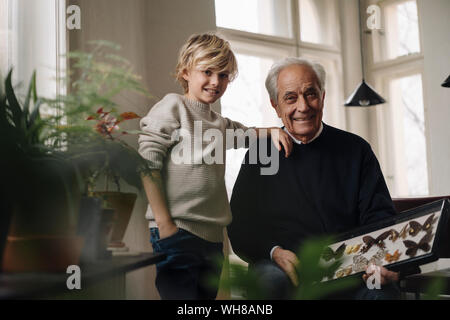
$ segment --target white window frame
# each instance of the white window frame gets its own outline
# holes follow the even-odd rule
[[[20,9],[29,3],[17,0],[4,0],[2,4],[6,4],[7,13],[5,13],[8,21],[3,23],[8,27],[5,33],[6,41],[6,52],[7,56],[3,66],[7,70],[2,70],[4,78],[11,67],[15,69],[13,73],[13,83],[22,82],[21,93],[25,90],[33,70],[43,71],[49,68],[54,68],[52,76],[47,78],[41,77],[38,72],[38,94],[40,94],[39,88],[44,88],[47,93],[46,96],[54,97],[66,93],[66,88],[63,81],[60,80],[65,76],[66,64],[66,58],[62,56],[66,53],[66,0],[53,0],[54,10],[54,17],[45,16],[45,12],[37,10],[31,18],[35,24],[40,19],[52,19],[55,27],[51,36],[55,41],[52,45],[55,51],[49,48],[39,47],[39,52],[33,52],[29,50],[19,50],[19,46],[25,43],[44,43],[48,40],[49,35],[46,35],[39,39],[34,38],[26,39],[24,34],[20,39],[17,33],[20,24],[24,24],[24,19],[31,19],[23,14],[31,14],[25,13]],[[55,60],[49,65],[41,65],[40,59],[47,55],[55,56]],[[29,4],[41,8],[35,2]],[[44,72],[46,75],[50,72]]]
[[[369,81],[374,84],[375,89],[379,94],[387,99],[390,95],[389,82],[394,79],[420,74],[422,78],[422,85],[424,82],[424,69],[423,65],[424,61],[421,33],[420,7],[417,7],[418,15],[419,38],[420,52],[402,56],[387,60],[375,62],[373,47],[385,45],[380,38],[384,32],[384,29],[371,31],[372,36],[369,41],[368,37],[364,37],[364,41],[366,56],[366,76]],[[387,103],[376,108],[374,114],[375,116],[371,118],[372,128],[372,137],[375,137],[377,155],[389,189],[394,196],[396,191],[395,185],[396,181],[395,169],[396,163],[394,145],[391,138],[394,130],[391,117],[391,109],[388,100]],[[432,193],[431,186],[430,150],[427,109],[427,95],[423,85],[423,96],[425,136],[427,162],[428,184],[428,189],[430,194]],[[382,13],[384,6],[406,2],[411,0],[386,0],[380,3]],[[364,7],[365,8],[372,4],[377,4],[376,0],[366,0]],[[364,9],[360,14],[363,22],[368,17]],[[363,25],[363,30],[367,29]]]
[[[406,55],[401,56],[391,59],[385,59],[383,60],[379,57],[383,56],[382,49],[385,46],[383,37],[384,37],[386,31],[384,27],[386,23],[385,18],[383,14],[386,7],[392,5],[396,5],[407,2],[412,0],[385,0],[380,2],[379,0],[365,0],[365,4],[364,8],[374,4],[380,7],[381,11],[382,22],[382,26],[381,30],[376,30],[367,32],[372,34],[372,41],[368,41],[366,44],[368,56],[369,65],[380,66],[406,62],[411,59],[413,60],[418,57],[423,57],[422,50],[423,47],[421,35],[421,27],[419,9],[417,5],[418,15],[419,37],[419,41],[420,51]],[[367,17],[366,13],[363,11],[362,21],[364,21]],[[377,54],[374,54],[374,45],[378,50]],[[363,23],[363,30],[367,29]],[[416,5],[417,4],[417,0],[412,1],[416,1]]]
[[[245,52],[251,53],[251,49],[246,49],[245,44],[267,48],[275,53],[266,56],[274,56],[280,47],[292,56],[311,58],[325,64],[332,64],[338,74],[332,76],[337,79],[335,93],[337,96],[338,105],[327,108],[327,98],[325,98],[325,112],[335,126],[346,129],[346,119],[344,107],[342,107],[344,99],[343,94],[343,70],[341,46],[340,31],[340,25],[335,30],[335,45],[320,44],[301,41],[299,5],[298,0],[290,0],[292,28],[292,38],[288,38],[244,31],[220,27],[217,27],[217,31],[228,39],[235,50],[240,53]],[[334,10],[336,17],[336,23],[340,22],[337,10],[338,4],[338,0],[332,0],[334,6],[329,10]],[[264,53],[259,52],[258,56],[264,56]],[[326,74],[330,77],[332,75]]]

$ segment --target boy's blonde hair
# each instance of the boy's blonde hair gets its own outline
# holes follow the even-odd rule
[[[188,82],[182,77],[185,71],[197,66],[205,70],[209,69],[215,72],[229,72],[229,80],[231,81],[236,77],[238,69],[236,59],[232,51],[228,42],[214,34],[195,34],[190,37],[180,50],[176,71],[176,79],[182,86],[186,94],[188,91]]]

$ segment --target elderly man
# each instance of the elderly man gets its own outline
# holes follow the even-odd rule
[[[298,262],[295,253],[304,240],[311,236],[342,233],[362,225],[371,223],[395,214],[391,198],[377,160],[369,144],[358,136],[327,125],[322,121],[325,93],[325,71],[320,64],[297,58],[288,58],[273,65],[266,79],[266,85],[272,105],[294,142],[292,153],[287,159],[280,151],[278,173],[274,175],[261,175],[259,169],[263,164],[249,164],[249,150],[234,187],[231,203],[233,221],[228,230],[233,250],[251,265],[259,275],[271,294],[271,298],[288,298],[290,291],[299,283],[295,269]],[[368,290],[365,285],[351,298],[395,298],[397,293],[389,284],[389,290]],[[398,274],[382,268],[381,277],[382,285],[398,280]]]

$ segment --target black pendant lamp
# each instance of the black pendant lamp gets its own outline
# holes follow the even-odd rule
[[[447,78],[442,84],[442,87],[445,87],[450,88],[450,76],[448,77]]]
[[[350,96],[345,103],[344,106],[359,106],[363,107],[367,106],[371,106],[384,103],[387,101],[378,94],[366,83],[364,78],[365,74],[364,67],[363,44],[362,37],[362,32],[360,4],[360,0],[358,0],[358,12],[360,31],[360,43],[361,65],[363,78],[361,83]]]

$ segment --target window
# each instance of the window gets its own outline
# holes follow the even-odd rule
[[[387,0],[382,3],[382,19],[385,29],[380,32],[372,33],[372,45],[374,56],[368,61],[369,67],[368,77],[373,78],[377,90],[387,99],[387,103],[377,108],[377,131],[379,150],[379,159],[385,175],[390,192],[392,197],[413,196],[424,196],[429,194],[428,168],[427,164],[426,105],[424,100],[422,84],[423,58],[420,47],[418,16],[416,0]]]
[[[2,78],[6,76],[5,74],[8,68],[8,55],[9,41],[10,35],[9,37],[8,18],[8,0],[0,0],[0,75]]]
[[[291,13],[290,0],[215,0],[216,21],[216,25],[220,27],[262,34],[291,38],[293,36],[292,31]]]
[[[266,76],[272,64],[276,61],[289,56],[297,56],[315,60],[323,64],[327,72],[325,107],[323,120],[327,123],[341,128],[345,127],[345,119],[342,104],[343,98],[342,94],[341,53],[339,46],[337,8],[335,0],[251,0],[240,1],[233,0],[215,0],[216,22],[218,29],[230,42],[237,57],[239,70],[239,75],[221,99],[221,114],[249,126],[281,126],[282,124],[271,105],[264,85]],[[226,173],[225,180],[229,197],[246,151],[247,150],[228,150],[227,154]]]
[[[386,39],[387,43],[386,47],[387,49],[387,59],[390,59],[401,56],[416,53],[420,51],[417,6],[415,1],[407,1],[386,6],[385,10],[386,18],[386,29],[388,30]]]
[[[22,85],[18,92],[23,94],[34,70],[37,72],[37,88],[39,96],[53,97],[62,91],[61,85],[54,80],[61,75],[65,67],[64,60],[61,55],[65,53],[65,0],[41,0],[37,1],[15,0],[0,0],[0,65],[2,76],[5,77],[9,69],[13,66],[13,83]]]
[[[419,29],[417,5],[415,0],[401,1],[388,1],[382,4],[382,9],[384,25],[384,30],[378,36],[373,38],[377,41],[374,45],[374,51],[375,62],[384,61],[415,54],[420,53]]]
[[[334,13],[338,9],[335,8],[336,2],[332,0],[299,0],[300,25],[301,35],[301,41],[327,45],[333,46],[337,44],[338,35],[336,26],[338,22]]]
[[[396,180],[394,186],[395,194],[399,196],[422,196],[428,194],[428,181],[426,151],[426,143],[424,113],[423,97],[422,90],[422,79],[420,74],[412,75],[394,79],[389,81],[390,102],[389,107],[391,115],[391,126],[394,128],[392,136],[392,141]]]

